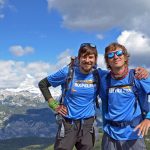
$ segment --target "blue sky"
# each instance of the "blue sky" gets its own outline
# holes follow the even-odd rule
[[[105,68],[105,65],[103,59],[104,48],[112,42],[116,41],[124,45],[132,55],[130,63],[132,67],[141,65],[149,69],[150,45],[150,32],[149,28],[150,20],[149,16],[150,4],[149,0],[131,0],[126,0],[126,2],[118,0],[93,0],[92,2],[89,0],[76,1],[66,0],[29,0],[31,1],[23,0],[0,0],[0,69],[5,71],[0,72],[0,81],[1,83],[0,88],[14,87],[18,87],[20,83],[24,81],[29,73],[36,81],[35,86],[39,80],[54,71],[67,64],[71,55],[76,55],[80,44],[84,42],[90,42],[96,44],[99,54],[98,62],[100,67]]]

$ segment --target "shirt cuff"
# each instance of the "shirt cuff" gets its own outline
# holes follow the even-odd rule
[[[150,119],[150,112],[147,113],[145,118],[148,119]]]

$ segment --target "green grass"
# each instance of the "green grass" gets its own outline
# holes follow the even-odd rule
[[[0,143],[0,149],[3,150],[44,150],[48,147],[54,143],[54,139],[47,138],[33,137],[26,137],[24,138],[16,138],[5,140],[1,140]]]
[[[98,141],[96,141],[94,148],[94,150],[101,150],[101,142],[103,134],[101,131],[99,137]],[[149,133],[146,137],[145,135],[145,141],[147,149],[148,150],[150,150],[150,131]],[[47,148],[43,150],[54,150],[53,145],[52,145]],[[72,150],[77,150],[75,148]]]
[[[54,150],[53,146],[54,140],[54,139],[47,138],[33,137],[28,137],[24,138],[17,138],[6,140],[1,140],[0,143],[0,150]],[[101,141],[103,133],[101,131],[100,134],[98,141],[96,141],[95,145],[94,150],[100,150],[101,148]],[[145,141],[147,148],[147,150],[149,150],[150,148],[150,131],[148,136],[147,134],[146,138],[145,136]],[[75,148],[72,150],[76,150]]]

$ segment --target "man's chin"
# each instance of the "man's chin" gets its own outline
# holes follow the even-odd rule
[[[84,70],[85,73],[89,73],[91,70],[92,69],[88,70]]]
[[[85,73],[89,73],[92,69],[92,67],[88,68],[82,68],[82,69]]]

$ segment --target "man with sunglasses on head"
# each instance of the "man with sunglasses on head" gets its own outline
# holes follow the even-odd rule
[[[95,97],[96,99],[95,87],[93,79],[93,75],[92,71],[93,71],[97,61],[97,55],[98,57],[96,46],[90,43],[83,43],[80,47],[78,53],[78,57],[77,64],[79,65],[74,66],[73,79],[68,83],[66,83],[68,76],[69,72],[69,66],[66,66],[53,74],[52,74],[39,82],[39,87],[43,95],[48,102],[50,108],[60,114],[58,117],[62,117],[62,121],[59,125],[54,147],[55,150],[72,150],[75,145],[77,150],[92,150],[94,145],[94,132],[93,125],[95,117]],[[51,86],[56,87],[58,86],[61,85],[63,96],[63,104],[60,105],[57,101],[53,99],[48,88]],[[68,84],[67,87],[67,91],[66,88],[66,84]]]
[[[147,150],[144,142],[143,136],[147,134],[148,130],[150,127],[150,113],[148,101],[148,97],[150,97],[150,78],[139,80],[135,78],[130,82],[132,70],[131,71],[128,67],[129,55],[126,48],[122,45],[117,43],[113,43],[105,48],[105,60],[107,67],[110,71],[110,73],[105,75],[101,75],[101,89],[100,94],[102,101],[103,118],[104,122],[103,126],[104,132],[102,143],[102,150]],[[145,109],[144,116],[142,114]],[[134,90],[136,86],[136,91]],[[146,101],[144,101],[145,99],[146,97]]]
[[[59,125],[54,146],[54,150],[72,150],[75,145],[77,150],[92,150],[94,146],[95,138],[94,130],[93,125],[95,117],[95,102],[97,95],[97,89],[93,73],[95,69],[97,62],[97,58],[98,54],[97,51],[96,46],[90,43],[83,43],[80,47],[78,52],[77,65],[74,67],[72,80],[68,79],[68,75],[70,71],[69,66],[67,66],[50,75],[39,82],[39,87],[43,95],[48,102],[49,107],[53,110],[58,113],[57,117],[62,119],[59,121]],[[56,87],[60,85],[62,89],[62,94],[63,104],[61,101],[61,104],[54,100],[48,88],[51,86]],[[141,69],[144,73],[145,73],[145,69]],[[103,72],[106,73],[106,71]]]

